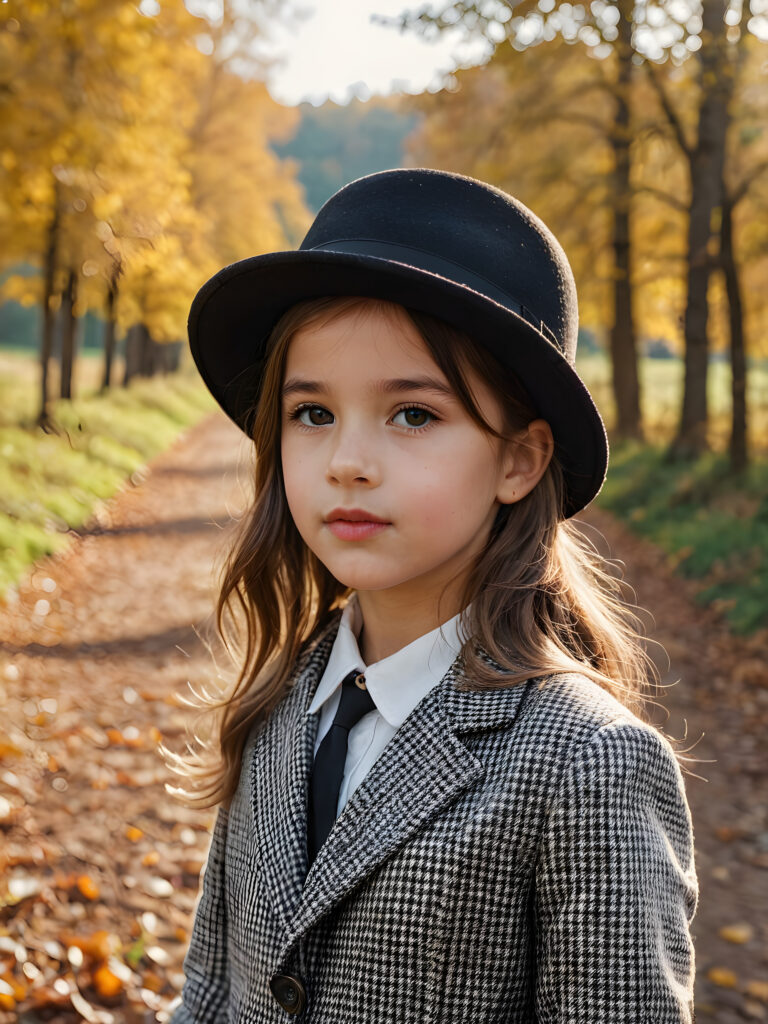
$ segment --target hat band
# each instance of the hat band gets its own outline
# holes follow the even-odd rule
[[[455,262],[414,247],[371,239],[334,239],[302,251],[328,251],[354,255],[365,255],[390,260],[438,275],[451,281],[471,288],[518,314],[536,330],[543,334],[559,349],[562,349],[554,332],[521,303],[482,276]]]

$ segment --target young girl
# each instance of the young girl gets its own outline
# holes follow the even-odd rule
[[[396,169],[358,179],[325,203],[299,250],[258,256],[225,268],[203,287],[191,308],[190,342],[199,370],[218,402],[255,442],[255,497],[227,563],[216,617],[223,639],[242,644],[240,674],[230,694],[207,700],[217,720],[216,740],[174,763],[194,772],[190,800],[219,808],[185,966],[186,980],[173,1024],[303,1020],[315,1024],[668,1023],[693,1021],[694,952],[689,929],[698,900],[691,819],[678,760],[668,740],[641,717],[643,692],[653,671],[615,575],[574,525],[573,517],[593,499],[603,484],[609,451],[602,421],[574,366],[577,330],[576,292],[567,258],[547,227],[517,200],[481,181],[437,171]]]

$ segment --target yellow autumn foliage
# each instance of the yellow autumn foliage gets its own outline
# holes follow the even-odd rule
[[[0,273],[22,264],[38,268],[37,278],[8,277],[0,297],[40,302],[46,253],[53,241],[56,249],[55,294],[62,290],[71,268],[79,274],[77,315],[93,310],[103,315],[110,280],[119,277],[117,313],[119,331],[143,322],[157,341],[183,337],[190,301],[203,281],[223,265],[267,249],[290,247],[309,219],[293,164],[279,160],[269,147],[272,140],[287,138],[296,128],[298,111],[275,104],[262,83],[237,76],[220,56],[203,54],[197,42],[209,23],[189,12],[182,0],[167,0],[151,15],[129,0],[27,0],[18,4],[0,5],[0,210]]]
[[[613,317],[612,276],[614,263],[610,235],[612,151],[609,142],[617,85],[617,68],[614,54],[597,59],[583,46],[557,38],[519,50],[502,43],[485,66],[456,71],[451,89],[407,100],[426,116],[408,143],[409,163],[453,170],[496,183],[529,205],[553,230],[565,248],[577,279],[581,323],[601,336]],[[640,337],[665,339],[672,348],[682,353],[682,320],[686,299],[686,243],[689,176],[685,159],[670,135],[656,95],[643,69],[636,67],[630,93],[632,153],[632,283],[636,326]],[[765,44],[752,35],[743,41],[743,62],[735,88],[725,181],[732,193],[746,180],[754,179],[734,213],[735,248],[742,276],[746,332],[750,355],[768,355],[768,292],[764,286],[768,262],[768,95],[765,85]],[[697,109],[694,60],[679,66],[657,66],[690,142],[695,138]],[[709,289],[712,348],[723,351],[729,344],[726,296],[721,274],[713,274]]]

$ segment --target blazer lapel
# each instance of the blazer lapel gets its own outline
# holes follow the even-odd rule
[[[458,658],[440,683],[413,710],[347,803],[307,874],[307,802],[318,716],[305,716],[328,659],[339,622],[336,618],[319,640],[286,700],[279,706],[256,746],[251,767],[251,779],[255,834],[265,886],[285,932],[279,960],[285,960],[295,942],[351,890],[362,882],[381,862],[486,773],[483,763],[460,741],[462,733],[501,728],[515,721],[526,685],[484,692],[458,690],[465,676]]]
[[[306,712],[325,668],[338,628],[340,611],[322,633],[309,655],[297,669],[289,693],[275,710],[266,726],[249,743],[244,757],[250,758],[249,783],[252,812],[252,838],[260,862],[263,885],[284,930],[288,930],[299,906],[307,872],[307,804],[310,773],[314,757],[314,744],[318,723],[318,715],[307,716]]]

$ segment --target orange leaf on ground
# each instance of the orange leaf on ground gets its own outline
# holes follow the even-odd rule
[[[145,973],[142,978],[143,986],[153,992],[160,993],[165,986],[165,980],[151,970]]]
[[[98,885],[87,875],[80,875],[77,880],[77,886],[81,893],[88,899],[93,900],[98,899],[100,892]]]
[[[122,944],[117,936],[104,929],[100,929],[87,936],[80,936],[65,932],[60,939],[68,946],[76,946],[86,955],[95,960],[105,960],[113,953],[120,949]]]
[[[125,831],[126,837],[132,842],[138,842],[143,837],[144,833],[140,828],[133,826],[128,826]]]
[[[3,984],[0,987],[0,992],[5,993],[12,1001],[19,1001],[23,999],[26,994],[27,990],[26,986],[16,979],[10,971],[7,971],[0,976],[0,980]]]
[[[116,995],[122,991],[123,985],[121,980],[104,964],[103,964],[95,970],[93,976],[94,985],[100,995],[107,997],[111,997]]]
[[[716,986],[727,988],[734,988],[737,983],[737,976],[732,970],[722,967],[712,967],[707,971],[707,976]]]
[[[17,745],[10,741],[7,737],[0,735],[0,758],[11,757],[16,757],[23,756],[23,751]]]
[[[751,996],[764,1002],[768,1003],[768,981],[752,980],[746,984],[746,993]]]
[[[750,924],[746,923],[737,923],[720,928],[719,933],[720,937],[731,943],[738,944],[742,944],[748,942],[753,938],[754,930]]]

